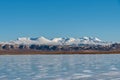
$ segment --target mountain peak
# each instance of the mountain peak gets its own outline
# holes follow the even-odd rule
[[[94,37],[89,37],[75,38],[70,37],[72,38],[63,38],[59,37],[59,38],[48,39],[42,36],[41,37],[35,38],[30,38],[26,37],[18,38],[17,40],[10,42],[4,42],[7,43],[12,44],[10,43],[14,44],[12,43],[17,44],[25,44],[29,45],[33,44],[44,45],[64,45],[62,44],[67,45],[71,45],[76,44],[74,45],[85,44],[90,44],[99,45],[97,44],[102,45],[110,44],[106,42],[106,43],[99,39],[100,38]],[[2,43],[4,43],[3,41]]]
[[[22,38],[18,38],[17,40],[22,41],[30,40],[30,38],[24,37],[20,37]]]

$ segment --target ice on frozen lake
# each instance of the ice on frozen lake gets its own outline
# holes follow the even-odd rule
[[[0,58],[0,80],[38,80],[120,80],[120,55],[118,54],[112,54],[106,55],[108,54],[103,54],[101,55],[1,55]]]

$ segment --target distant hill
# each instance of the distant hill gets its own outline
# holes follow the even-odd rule
[[[45,52],[43,51],[51,52],[49,51],[54,52],[52,51],[57,52],[62,52],[66,51],[71,52],[89,52],[93,51],[91,52],[98,51],[96,52],[103,51],[120,51],[120,45],[119,43],[115,43],[105,42],[99,39],[100,38],[93,37],[95,38],[90,37],[76,38],[58,38],[48,39],[43,37],[37,38],[29,38],[23,37],[25,38],[18,38],[17,40],[8,42],[1,42],[0,45],[0,51],[41,51]]]

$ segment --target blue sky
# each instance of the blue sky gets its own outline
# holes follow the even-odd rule
[[[120,0],[0,0],[0,41],[3,41],[14,40],[18,37],[35,37],[44,36],[48,38],[59,37],[78,37],[87,36],[98,37],[104,40],[109,41],[119,41],[120,43]]]

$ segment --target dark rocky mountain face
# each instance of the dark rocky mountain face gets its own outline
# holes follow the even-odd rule
[[[104,51],[119,50],[120,52],[120,44],[116,43],[109,45],[88,45],[90,44],[86,45],[88,44],[84,45],[78,45],[80,46],[76,45],[34,45],[36,44],[28,45],[21,45],[23,44],[19,45],[15,44],[14,45],[6,44],[2,45],[4,44],[0,44],[0,50],[33,50],[48,51],[76,51],[89,50],[93,50]]]

